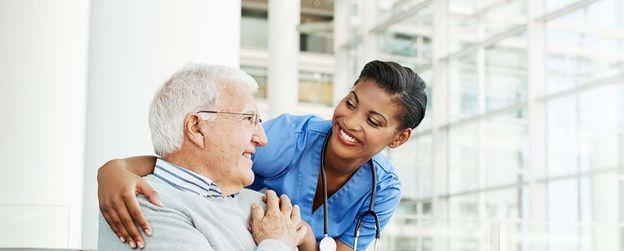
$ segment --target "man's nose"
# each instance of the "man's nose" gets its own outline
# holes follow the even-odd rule
[[[257,144],[257,146],[264,146],[268,143],[268,139],[267,138],[263,127],[262,124],[259,124],[256,128],[253,135],[252,140],[253,143]]]

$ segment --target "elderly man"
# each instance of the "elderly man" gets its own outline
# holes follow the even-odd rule
[[[155,151],[161,157],[156,161],[154,172],[143,178],[158,192],[163,207],[154,206],[142,195],[138,200],[142,211],[154,230],[145,248],[157,250],[292,250],[301,241],[307,230],[301,223],[298,206],[292,207],[287,197],[278,198],[271,190],[266,195],[267,206],[265,215],[261,194],[244,188],[252,183],[254,178],[251,157],[256,147],[265,145],[267,141],[252,94],[257,88],[256,82],[243,71],[231,67],[193,64],[174,74],[155,95],[150,109],[149,122]],[[143,241],[130,241],[130,245],[120,242],[115,233],[105,222],[100,221],[99,232],[99,250],[123,250],[136,247],[144,248]],[[105,214],[103,218],[110,222],[111,215]],[[250,213],[252,216],[250,234]]]

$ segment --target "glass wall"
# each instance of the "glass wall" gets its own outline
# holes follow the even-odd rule
[[[292,84],[298,84],[299,94],[299,103],[319,104],[323,106],[331,106],[333,101],[333,75],[331,63],[333,59],[333,34],[332,30],[333,10],[333,4],[323,1],[310,1],[304,0],[300,6],[301,10],[299,30],[300,53],[299,58],[299,83]],[[241,68],[245,70],[256,79],[260,87],[256,97],[262,99],[267,99],[268,74],[267,70],[269,58],[268,47],[268,2],[264,0],[243,0],[241,11]]]
[[[394,0],[364,1],[334,1],[346,7],[345,18],[349,37],[336,53],[347,55],[346,75],[356,75],[368,58],[396,61],[415,70],[427,81],[430,100],[426,119],[404,146],[386,152],[400,173],[403,189],[403,198],[399,209],[390,226],[384,231],[383,244],[386,250],[624,250],[623,224],[624,212],[624,71],[624,0],[549,0],[545,1],[527,0]]]

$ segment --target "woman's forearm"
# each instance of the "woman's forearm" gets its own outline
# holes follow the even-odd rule
[[[142,177],[147,175],[153,173],[156,161],[156,157],[154,156],[134,156],[136,157],[132,157],[124,159],[126,162],[127,169],[132,172]]]
[[[100,168],[100,171],[107,169],[115,169],[122,168],[127,170],[137,175],[142,177],[153,173],[156,160],[156,157],[152,156],[134,156],[136,157],[131,157],[123,159],[115,159],[109,161]]]

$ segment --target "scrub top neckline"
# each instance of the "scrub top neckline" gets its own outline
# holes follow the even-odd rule
[[[372,185],[370,174],[370,167],[368,167],[369,160],[362,165],[358,169],[349,179],[346,183],[341,186],[338,190],[327,199],[329,214],[330,218],[335,215],[330,212],[335,212],[339,214],[338,211],[338,207],[332,208],[332,204],[336,205],[335,201],[343,197],[347,197],[345,193],[361,193],[359,190],[365,189],[370,190],[370,186]],[[312,212],[312,217],[317,217],[322,216],[324,212],[323,208],[324,202],[322,202],[316,210],[313,209],[314,199],[319,185],[323,185],[319,181],[321,170],[321,159],[323,148],[321,146],[319,151],[315,152],[315,163],[314,168],[310,168],[311,173],[307,173],[312,176],[313,183],[317,185],[313,187],[311,197],[310,208]],[[322,139],[324,143],[326,138],[331,136],[331,133],[326,133]],[[361,182],[364,181],[360,186],[353,186],[354,182]],[[329,130],[331,131],[331,126]],[[362,179],[363,177],[367,178]]]

